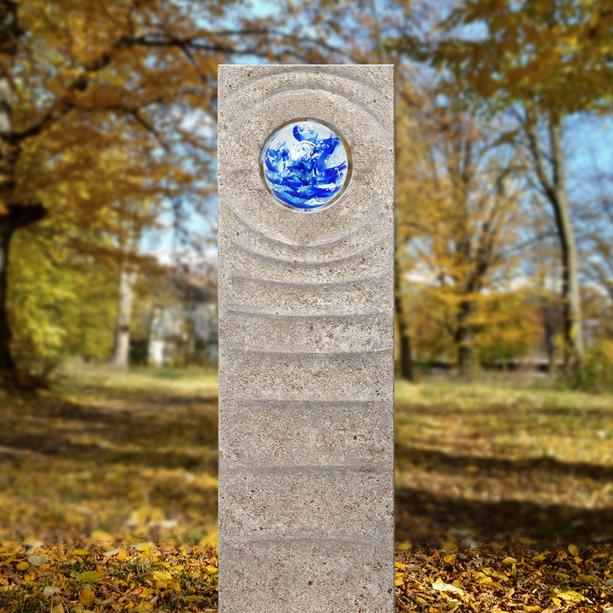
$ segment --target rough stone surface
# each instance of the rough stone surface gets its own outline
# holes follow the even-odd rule
[[[393,67],[372,66],[221,66],[219,78],[219,246],[220,322],[220,460],[219,483],[220,613],[388,613],[394,610],[393,563],[393,216],[394,157],[393,132]],[[260,151],[268,136],[283,123],[308,117],[328,124],[344,137],[352,153],[352,177],[343,195],[327,209],[305,213],[281,206],[266,189],[259,168]]]

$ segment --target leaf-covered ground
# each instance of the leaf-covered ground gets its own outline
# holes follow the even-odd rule
[[[0,612],[137,611],[204,611],[216,603],[216,381],[212,373],[164,372],[121,375],[103,370],[82,372],[55,391],[35,396],[0,396]],[[481,386],[429,381],[417,386],[399,384],[397,408],[397,599],[400,611],[523,611],[613,611],[613,398],[539,390],[506,381]]]
[[[96,611],[173,611],[198,612],[215,610],[217,599],[217,559],[214,549],[204,546],[155,546],[151,543],[143,543],[136,546],[103,546],[84,543],[67,545],[63,544],[42,546],[38,542],[27,546],[17,543],[4,543],[0,549],[0,610],[4,612],[47,612],[56,613]]]

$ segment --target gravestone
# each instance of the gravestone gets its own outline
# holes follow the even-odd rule
[[[393,237],[394,159],[393,70],[392,66],[221,66],[219,70],[219,386],[220,400],[219,485],[220,613],[389,612],[394,611],[393,422]]]

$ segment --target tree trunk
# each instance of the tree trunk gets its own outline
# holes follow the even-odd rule
[[[412,349],[412,344],[410,335],[406,332],[400,332],[399,359],[400,372],[401,378],[405,379],[409,381],[414,381],[415,379],[413,364]],[[400,324],[398,328],[401,328]]]
[[[130,343],[130,327],[133,307],[134,293],[135,273],[124,263],[120,271],[119,280],[118,308],[116,321],[114,350],[111,361],[114,366],[121,368],[127,368],[129,365]]]
[[[0,214],[0,382],[14,382],[16,378],[16,367],[11,348],[12,335],[8,311],[8,277],[10,257],[10,246],[12,237],[17,230],[35,223],[43,219],[47,213],[46,209],[40,204],[32,204],[30,205],[9,205],[7,213]]]
[[[8,314],[8,274],[10,243],[15,229],[10,219],[11,213],[9,207],[15,187],[15,172],[19,149],[11,139],[12,129],[11,83],[7,73],[10,65],[10,58],[16,56],[19,33],[17,18],[17,5],[15,1],[5,0],[0,3],[0,38],[2,46],[2,52],[6,59],[0,77],[0,131],[2,135],[0,154],[0,383],[15,380],[15,365],[11,350],[11,332]]]
[[[11,330],[8,315],[8,270],[10,246],[12,231],[8,225],[0,220],[0,378],[11,380],[14,379],[15,371],[15,365],[12,354],[11,347]]]
[[[547,118],[549,134],[549,156],[543,154],[536,129],[536,120],[533,112],[527,109],[526,130],[537,176],[543,190],[553,210],[556,229],[560,246],[562,270],[563,329],[564,343],[564,363],[566,372],[576,379],[580,375],[584,360],[578,256],[575,237],[571,218],[566,185],[561,118],[555,111],[550,111]],[[551,177],[546,169],[546,158],[550,161]]]
[[[397,255],[395,257],[395,285],[394,300],[395,312],[398,324],[398,333],[400,338],[399,351],[399,360],[400,374],[401,378],[411,381],[415,381],[415,375],[413,365],[412,345],[401,297],[401,279],[399,263]]]
[[[461,378],[469,380],[473,378],[476,373],[476,363],[474,347],[474,335],[473,326],[470,320],[474,310],[475,306],[472,301],[462,301],[459,307],[457,315],[457,326],[455,334],[455,340],[457,351],[457,364],[459,373]]]
[[[556,364],[555,332],[553,328],[545,322],[544,331],[544,339],[547,356],[548,363],[547,364],[547,370],[549,374],[553,374],[555,372]]]
[[[562,266],[563,327],[564,337],[564,359],[565,369],[571,374],[575,376],[579,375],[584,363],[584,348],[583,341],[578,256],[575,237],[571,219],[565,180],[564,157],[561,141],[561,127],[560,120],[552,114],[549,119],[549,125],[553,174],[553,190],[550,199],[554,212],[558,236],[560,242]]]

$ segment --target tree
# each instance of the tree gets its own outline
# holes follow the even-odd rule
[[[581,370],[584,354],[579,286],[579,260],[568,198],[562,132],[564,119],[572,113],[606,109],[613,92],[613,69],[611,65],[610,32],[613,13],[608,3],[602,0],[503,1],[494,3],[484,0],[464,0],[437,24],[438,37],[428,40],[406,37],[401,40],[400,47],[414,56],[430,62],[442,71],[445,78],[463,84],[474,106],[491,112],[510,111],[519,122],[519,130],[513,133],[529,151],[536,183],[551,208],[560,246],[564,316],[565,362],[568,370],[575,373]]]
[[[283,58],[284,37],[270,33],[256,20],[243,19],[237,11],[234,30],[227,27],[226,10],[236,4],[201,1],[185,3],[168,0],[116,0],[111,8],[102,0],[75,3],[69,0],[0,0],[0,379],[15,379],[14,336],[9,315],[12,267],[18,255],[11,247],[18,235],[36,230],[44,218],[55,218],[45,229],[89,237],[89,228],[96,228],[97,235],[116,231],[118,210],[112,211],[115,201],[129,199],[138,203],[153,198],[174,210],[200,206],[210,192],[214,150],[213,135],[217,63],[232,56],[265,53],[273,37]],[[131,159],[132,177],[122,176],[114,165],[100,163],[121,151]]]
[[[10,296],[8,312],[13,332],[12,347],[19,384],[23,386],[43,386],[60,363],[69,356],[77,356],[82,359],[99,361],[107,359],[112,347],[112,334],[116,297],[116,267],[112,244],[107,238],[92,231],[87,238],[88,252],[81,248],[83,235],[79,244],[75,244],[70,235],[63,239],[58,216],[51,215],[39,224],[16,234],[11,247],[15,253],[10,268]],[[98,245],[101,254],[93,255],[93,245]]]
[[[470,377],[478,365],[477,336],[494,323],[494,313],[486,306],[492,298],[491,291],[497,281],[504,280],[504,272],[513,261],[503,253],[514,243],[518,226],[519,206],[518,161],[507,147],[497,146],[498,133],[492,126],[480,125],[462,106],[461,96],[454,99],[448,96],[444,104],[438,106],[425,102],[421,112],[409,126],[408,140],[412,145],[412,161],[399,169],[403,182],[398,205],[404,225],[412,228],[409,255],[413,283],[422,286],[422,293],[413,293],[414,304],[421,304],[446,335],[454,348],[458,369],[462,376]]]
[[[420,153],[423,157],[423,149],[420,145],[422,141],[415,136],[420,133],[416,120],[424,103],[410,84],[406,78],[396,86],[398,92],[396,130],[396,225],[395,248],[395,311],[399,340],[398,347],[399,369],[401,377],[410,381],[415,379],[411,318],[409,302],[410,289],[407,276],[411,268],[409,245],[421,228],[417,221],[419,216],[415,208],[414,195],[419,192],[419,186],[415,184],[419,179],[414,171],[415,166],[419,164]]]

